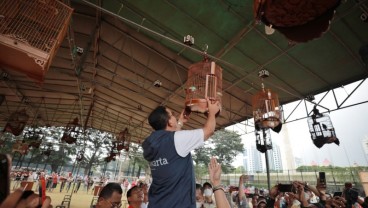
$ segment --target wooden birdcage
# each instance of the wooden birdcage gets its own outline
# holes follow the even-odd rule
[[[119,151],[123,149],[126,149],[124,150],[129,151],[129,147],[131,138],[131,135],[128,128],[127,127],[122,131],[121,131],[117,137],[117,141],[115,142],[117,150]]]
[[[28,153],[29,149],[29,148],[28,144],[23,141],[19,140],[15,140],[17,141],[13,144],[12,149],[12,151],[15,155],[15,153],[19,153],[21,155],[26,155]]]
[[[82,137],[83,135],[83,128],[79,123],[78,117],[76,117],[72,122],[68,123],[66,127],[63,135],[61,139],[63,141],[64,141],[69,144],[72,144],[76,142],[78,138]]]
[[[0,64],[21,72],[41,83],[45,75],[58,48],[65,37],[72,13],[72,9],[58,0],[2,0],[0,3],[0,13],[2,17],[0,19],[0,51],[2,51],[0,58]]]
[[[219,101],[221,104],[222,98],[222,68],[214,62],[210,62],[206,59],[202,61],[194,64],[189,67],[188,75],[188,79],[186,83],[186,95],[185,106],[191,109],[190,111],[203,113],[207,113],[207,103],[206,99],[208,98],[213,101]]]
[[[280,125],[281,115],[279,104],[279,102],[278,95],[271,90],[262,88],[262,90],[257,93],[253,96],[252,102],[253,112],[254,121],[255,121],[256,128],[265,129],[270,128],[272,129]]]
[[[26,111],[26,109],[22,109],[22,110],[14,112],[10,115],[10,117],[3,130],[3,132],[9,132],[13,134],[14,136],[18,136],[22,133],[24,128],[28,121],[29,117]]]

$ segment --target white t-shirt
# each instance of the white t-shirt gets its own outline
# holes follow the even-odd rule
[[[181,157],[185,157],[193,150],[204,145],[204,134],[203,129],[197,129],[193,130],[186,130],[176,131],[174,135],[174,140],[176,151]]]

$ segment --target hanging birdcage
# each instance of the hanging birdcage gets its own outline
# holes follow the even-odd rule
[[[122,131],[121,131],[117,137],[117,143],[116,141],[117,147],[117,148],[119,151],[123,149],[126,149],[124,150],[129,151],[130,142],[131,138],[131,135],[128,128],[127,127]]]
[[[8,66],[15,70],[22,72],[39,82],[43,81],[45,75],[51,64],[52,60],[56,53],[66,34],[72,13],[73,9],[64,4],[60,1],[56,0],[2,0],[0,5],[0,51],[7,51],[0,56],[0,63]]]
[[[329,115],[320,113],[318,109],[314,105],[312,116],[307,119],[308,124],[310,133],[314,144],[319,148],[321,148],[324,144],[329,143],[335,143],[335,144],[339,145],[339,140],[337,139],[335,131],[332,123],[330,119]]]
[[[66,127],[63,135],[61,139],[63,141],[64,141],[69,144],[72,144],[76,142],[78,138],[82,137],[83,135],[83,129],[81,125],[79,123],[78,117],[76,117],[73,121],[73,122],[68,123]]]
[[[23,135],[24,140],[28,143],[30,147],[39,148],[41,143],[42,143],[42,137],[43,137],[42,133],[43,133],[41,128],[35,126],[33,127],[28,127],[24,132],[24,137]]]
[[[206,58],[202,61],[194,64],[189,67],[188,74],[188,79],[186,83],[186,96],[185,105],[187,108],[186,110],[190,112],[192,111],[194,112],[207,113],[207,103],[206,99],[208,98],[212,101],[219,101],[221,104],[222,98],[222,68],[214,62],[211,62]]]
[[[113,151],[115,150],[111,150],[109,154],[105,159],[106,162],[115,161],[116,160],[116,156],[119,155],[120,157],[120,153],[118,152]]]
[[[49,157],[50,156],[52,151],[53,151],[53,147],[52,144],[48,143],[50,144],[45,145],[41,147],[41,154],[47,156],[45,157]]]
[[[14,136],[18,136],[22,133],[29,118],[28,114],[26,113],[26,109],[22,109],[22,110],[14,112],[10,115],[10,117],[3,130],[3,132],[9,132],[13,134]]]
[[[14,154],[17,153],[19,153],[21,155],[26,155],[28,152],[29,148],[28,144],[23,141],[19,140],[15,140],[17,141],[13,144],[12,151]]]
[[[83,160],[85,156],[84,155],[84,151],[82,150],[80,151],[79,151],[77,155],[76,160],[79,162]]]
[[[279,101],[277,93],[274,92],[270,89],[265,89],[262,82],[262,89],[253,96],[252,99],[253,114],[255,125],[256,130],[265,129],[270,128],[277,133],[281,131],[282,124],[281,121],[281,114]],[[269,72],[264,69],[259,72],[259,77],[264,78],[269,77]]]
[[[275,93],[270,89],[266,89],[262,88],[263,89],[253,96],[252,102],[254,121],[255,121],[255,125],[261,129],[265,129],[270,128],[272,129],[280,125],[280,121],[281,115],[279,104],[278,95]]]
[[[263,153],[264,153],[268,150],[272,149],[272,143],[270,131],[269,129],[263,129],[260,131],[255,131],[256,141],[256,146],[257,150]],[[259,134],[262,133],[262,136]]]

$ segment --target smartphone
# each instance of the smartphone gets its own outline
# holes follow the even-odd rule
[[[321,186],[326,187],[326,181],[325,172],[319,172],[319,179]]]
[[[9,194],[10,192],[10,175],[11,163],[11,159],[10,155],[6,154],[0,154],[0,182],[1,180],[0,187],[0,204],[2,203]]]
[[[253,194],[249,193],[251,194],[246,194],[246,197],[248,198],[252,198],[256,195],[254,194]]]
[[[339,196],[340,198],[342,196],[342,192],[334,192],[333,197]]]
[[[292,192],[293,186],[292,184],[278,184],[278,190],[281,192]]]

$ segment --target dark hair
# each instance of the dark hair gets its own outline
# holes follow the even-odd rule
[[[206,186],[208,186],[212,188],[212,186],[209,182],[205,182],[204,184],[203,182],[203,188]]]
[[[132,194],[132,191],[139,188],[140,190],[140,187],[138,186],[134,186],[132,187],[128,190],[126,195],[128,203],[129,205],[130,203],[128,199]]]
[[[99,198],[101,198],[101,197],[105,199],[107,199],[111,197],[114,191],[115,192],[119,192],[117,193],[122,194],[122,189],[120,184],[116,183],[109,183],[105,186],[104,186],[99,195]]]
[[[136,189],[141,187],[135,186],[134,186],[130,188],[127,192],[126,196],[129,197],[131,196],[131,192]]]
[[[159,106],[151,112],[148,118],[149,123],[154,130],[164,130],[166,127],[169,119],[169,115],[167,111],[165,106]]]

